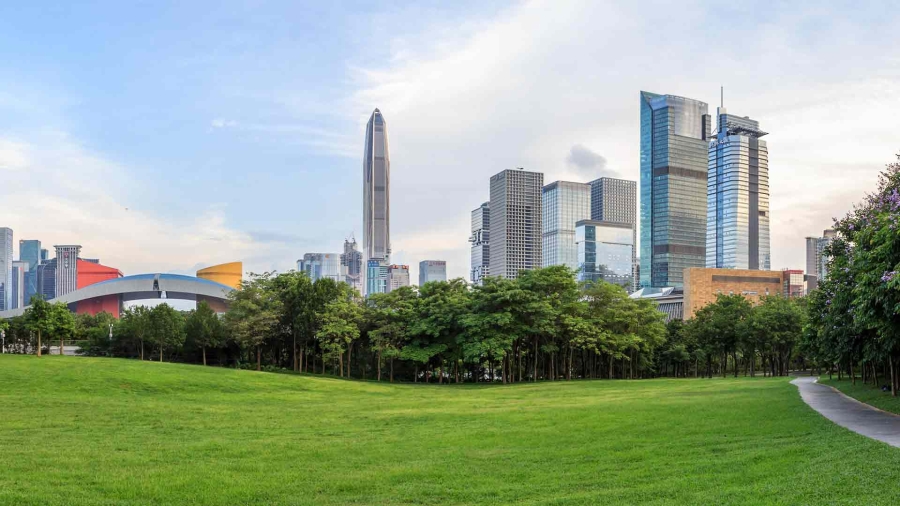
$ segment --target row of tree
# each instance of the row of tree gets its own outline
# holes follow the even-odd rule
[[[847,374],[855,383],[857,376],[876,385],[889,384],[892,394],[896,396],[900,386],[900,266],[900,163],[892,163],[881,173],[876,191],[868,196],[843,218],[835,222],[836,237],[824,253],[829,257],[826,276],[819,283],[819,289],[809,296],[809,324],[804,333],[802,350],[817,366],[837,371],[840,376]]]

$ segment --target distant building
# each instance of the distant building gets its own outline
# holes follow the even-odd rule
[[[591,220],[632,224],[632,242],[634,251],[632,256],[634,281],[633,285],[628,291],[638,290],[640,281],[639,272],[639,261],[637,255],[637,182],[633,181],[607,177],[602,177],[589,183],[591,187]]]
[[[343,253],[340,257],[341,271],[344,281],[359,292],[363,293],[362,279],[363,275],[363,263],[362,254],[357,248],[357,244],[354,237],[344,241]]]
[[[471,212],[471,234],[469,241],[471,244],[471,256],[470,281],[475,285],[481,285],[483,279],[489,275],[490,248],[489,241],[490,231],[490,203],[486,202]]]
[[[363,252],[365,261],[378,260],[385,266],[389,263],[391,250],[390,241],[390,161],[387,125],[382,113],[376,108],[367,123],[364,154],[363,237]],[[380,286],[380,280],[371,286]],[[369,283],[366,282],[367,294],[372,293],[368,291]]]
[[[634,281],[632,256],[633,252],[633,225],[626,223],[618,223],[589,220],[583,220],[576,223],[577,272],[579,281],[595,282],[602,281],[621,286],[631,293]]]
[[[81,249],[81,245],[55,245],[56,257],[55,296],[59,297],[77,290],[77,260]]]
[[[40,261],[42,262],[50,260],[49,255],[49,251],[46,249],[41,248],[40,253]]]
[[[685,270],[684,279],[684,318],[689,319],[693,317],[697,310],[716,300],[718,295],[742,295],[754,304],[758,303],[763,296],[782,294],[784,289],[782,272],[764,271],[753,269],[733,269],[691,268]]]
[[[26,306],[30,303],[31,298],[38,292],[37,285],[37,269],[41,261],[41,244],[39,240],[19,240],[19,259],[28,263],[29,268],[24,275],[24,281],[25,285],[23,295]]]
[[[29,266],[27,262],[19,261],[12,261],[12,268],[11,291],[11,302],[10,309],[13,309],[25,307],[26,303],[25,294],[25,274],[28,272]]]
[[[211,266],[201,269],[196,272],[196,277],[219,283],[235,289],[240,289],[241,287],[243,269],[242,262],[232,262]]]
[[[340,256],[336,253],[306,253],[303,258],[297,261],[297,271],[306,272],[313,281],[324,278],[333,280],[339,282],[344,281],[341,275]]]
[[[438,260],[426,260],[419,263],[419,286],[421,286],[428,282],[437,281],[447,281],[446,265],[446,261]]]
[[[14,260],[13,253],[13,233],[12,229],[5,227],[0,227],[0,310],[12,309],[12,264]]]
[[[721,268],[770,270],[769,197],[768,155],[766,141],[759,139],[768,134],[759,129],[759,123],[748,118],[728,114],[723,106],[718,111],[718,132],[716,138],[709,142],[708,156],[706,257],[706,268]]]
[[[521,170],[504,170],[490,178],[490,221],[491,241],[489,267],[491,276],[498,276],[508,279],[516,279],[520,271],[540,268],[542,264],[542,198],[543,174]]]
[[[640,96],[640,231],[641,287],[681,287],[684,283],[684,269],[694,267],[705,267],[707,218],[707,185],[708,143],[711,120],[706,103],[671,95],[662,95],[641,91]]]
[[[389,274],[389,267],[383,260],[375,259],[367,260],[366,285],[366,295],[370,295],[378,293],[387,293],[389,290],[388,280]]]
[[[806,294],[806,283],[804,274],[802,270],[796,270],[786,269],[782,271],[784,289],[783,294],[788,297],[800,297]]]
[[[542,204],[542,268],[554,265],[564,265],[576,272],[579,266],[576,244],[576,223],[581,221],[590,219],[591,211],[591,184],[565,181],[556,181],[543,187],[541,200]]]
[[[388,268],[387,283],[387,293],[401,287],[410,285],[409,269],[408,265],[390,265]]]
[[[37,287],[38,291],[37,294],[44,300],[49,300],[56,297],[56,281],[57,259],[42,260],[36,273]]]
[[[661,288],[641,288],[628,296],[633,299],[647,299],[652,300],[657,303],[657,309],[666,315],[666,322],[673,320],[684,320],[684,288],[663,287]]]

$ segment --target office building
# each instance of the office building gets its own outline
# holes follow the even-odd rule
[[[782,271],[784,289],[782,294],[788,297],[800,297],[806,294],[806,284],[807,286],[803,270],[786,269]]]
[[[12,229],[5,227],[0,227],[0,310],[4,310],[11,309],[12,293],[12,264],[14,260],[13,253],[13,233]]]
[[[81,249],[81,245],[55,245],[56,256],[55,289],[55,297],[60,297],[76,290],[77,290],[77,260]]]
[[[388,267],[387,282],[387,292],[397,289],[397,288],[410,285],[409,269],[408,265],[391,265]]]
[[[662,95],[641,91],[640,96],[641,117],[640,150],[640,285],[646,287],[683,287],[684,269],[692,267],[705,267],[706,237],[708,141],[711,121],[707,104],[699,101],[670,95]]]
[[[632,234],[633,254],[632,258],[634,282],[629,292],[637,290],[639,286],[639,263],[637,255],[637,182],[615,178],[603,177],[589,183],[591,187],[591,220],[632,224]]]
[[[806,237],[806,270],[808,281],[808,291],[814,290],[824,279],[827,272],[828,255],[824,253],[835,237],[835,230],[828,229],[823,232],[823,237]],[[809,278],[815,277],[814,282]]]
[[[758,122],[749,118],[728,114],[723,106],[718,111],[718,134],[709,143],[708,153],[706,267],[715,268],[770,270],[769,203],[768,152],[766,142],[760,138],[768,134],[760,130]]]
[[[620,223],[591,220],[583,220],[576,223],[577,276],[579,281],[592,282],[603,281],[621,286],[631,293],[633,286],[633,225],[626,223]]]
[[[11,291],[11,302],[10,309],[15,309],[25,307],[26,303],[25,294],[25,275],[29,268],[28,262],[18,261],[13,261],[12,264]]]
[[[540,268],[542,264],[542,198],[543,174],[516,169],[503,171],[490,178],[490,221],[491,241],[489,267],[491,276],[498,276],[508,279],[515,279],[520,271]]]
[[[542,267],[554,265],[564,265],[576,272],[579,264],[575,236],[576,222],[590,219],[591,213],[591,184],[563,181],[557,181],[542,187]]]
[[[385,264],[383,260],[375,259],[367,261],[366,280],[366,295],[381,293],[387,293],[389,290],[388,280],[389,272],[389,265]]]
[[[50,260],[49,255],[49,251],[46,249],[41,248],[40,253],[40,261],[42,262]]]
[[[343,250],[343,254],[340,255],[341,272],[344,281],[362,294],[363,290],[362,282],[363,268],[362,254],[357,248],[357,244],[354,237],[345,240]]]
[[[367,124],[365,141],[364,168],[363,253],[367,262],[371,260],[380,260],[384,265],[389,262],[391,249],[390,244],[390,164],[387,125],[380,111],[376,107]]]
[[[29,268],[24,275],[24,299],[27,306],[30,302],[31,298],[38,292],[37,285],[37,269],[41,261],[41,244],[39,240],[19,240],[19,259],[24,262],[28,263]]]
[[[39,265],[36,273],[37,293],[43,300],[50,300],[56,298],[56,275],[57,259],[53,259],[45,260]]]
[[[341,275],[340,256],[336,253],[306,253],[301,260],[297,260],[297,271],[306,272],[310,279],[314,281],[321,279],[331,279],[337,282],[344,281]]]
[[[489,275],[490,247],[489,243],[490,229],[490,203],[486,202],[471,212],[471,234],[469,241],[471,244],[471,253],[470,280],[473,285],[481,285],[483,279]]]
[[[684,318],[689,319],[693,317],[696,311],[708,304],[715,301],[718,295],[741,295],[755,305],[759,303],[762,297],[772,295],[779,295],[783,293],[783,276],[781,272],[740,269],[691,268],[685,270],[684,281]]]
[[[447,281],[446,265],[446,261],[438,260],[426,260],[419,263],[419,286],[421,286],[428,282],[437,281]]]

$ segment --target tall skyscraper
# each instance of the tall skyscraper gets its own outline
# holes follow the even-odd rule
[[[314,281],[320,279],[331,279],[338,282],[344,281],[341,273],[340,258],[338,254],[334,253],[306,253],[303,258],[297,261],[297,271],[306,272],[310,279]]]
[[[565,181],[557,181],[542,187],[542,267],[554,265],[565,265],[576,272],[579,266],[575,237],[576,222],[591,218],[591,184]]]
[[[27,306],[30,302],[32,296],[38,293],[37,282],[37,269],[41,261],[41,244],[39,240],[19,240],[19,259],[28,263],[28,270],[24,275],[24,291],[23,296]]]
[[[447,281],[446,266],[446,261],[438,260],[427,260],[419,262],[419,287],[431,281]]]
[[[706,262],[707,268],[722,268],[760,270],[770,270],[768,154],[766,141],[759,139],[767,134],[759,129],[759,123],[748,118],[728,114],[724,106],[717,110],[718,132],[714,140],[709,141],[708,154]]]
[[[639,288],[639,267],[637,253],[637,182],[633,181],[607,177],[603,177],[591,182],[591,220],[618,223],[626,223],[632,225],[632,242],[633,248],[632,259],[634,280],[632,286],[628,288],[629,293]]]
[[[13,233],[12,229],[5,227],[0,227],[0,310],[4,310],[11,309],[12,293],[12,263],[14,259],[13,254]]]
[[[364,197],[363,252],[367,261],[378,260],[388,264],[390,256],[390,220],[389,216],[390,172],[390,164],[387,125],[381,113],[376,107],[368,122],[366,131],[364,169]]]
[[[660,95],[643,91],[640,95],[641,119],[640,160],[640,271],[641,287],[683,287],[684,269],[691,267],[705,267],[706,235],[708,141],[711,121],[707,104],[699,101],[670,95]]]
[[[389,290],[389,270],[390,266],[383,260],[377,259],[367,260],[366,280],[366,295],[378,293],[387,293]]]
[[[491,276],[498,276],[515,280],[520,270],[539,269],[542,265],[542,199],[543,173],[515,170],[505,170],[491,177],[490,182],[490,220],[491,242],[489,267]]]
[[[633,251],[633,225],[626,223],[620,223],[591,220],[580,220],[576,226],[576,235],[578,270],[578,280],[591,282],[602,281],[619,285],[631,292],[633,285],[632,255]]]
[[[825,229],[822,237],[806,237],[806,264],[807,276],[816,278],[815,282],[810,283],[811,289],[815,289],[824,279],[827,273],[827,267],[828,257],[825,253],[825,250],[835,237],[836,233],[833,229]]]
[[[24,307],[26,305],[25,292],[25,275],[29,268],[28,262],[18,261],[12,261],[11,299],[10,309],[15,309]]]
[[[363,292],[362,280],[363,270],[363,265],[362,254],[357,248],[357,244],[355,238],[351,237],[350,239],[345,239],[343,253],[340,257],[341,269],[341,273],[344,277],[344,281],[361,293]]]
[[[50,300],[56,298],[56,275],[57,259],[53,259],[45,260],[39,265],[36,273],[37,283],[37,294],[44,300]]]
[[[76,290],[77,288],[77,260],[81,249],[81,245],[55,245],[56,255],[55,292],[55,297],[60,297]]]
[[[403,286],[410,286],[409,265],[391,265],[388,267],[387,286],[387,292],[389,292]]]
[[[481,285],[483,279],[489,275],[490,248],[489,244],[490,228],[490,202],[486,202],[471,212],[471,227],[472,233],[469,239],[471,246],[471,252],[470,281],[475,285]]]
[[[819,254],[817,248],[819,238],[815,237],[805,237],[806,247],[806,276],[818,276]]]

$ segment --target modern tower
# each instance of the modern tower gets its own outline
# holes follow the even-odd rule
[[[469,241],[471,244],[471,254],[470,281],[475,285],[481,285],[483,279],[489,275],[490,248],[489,244],[490,228],[490,202],[486,202],[471,212],[471,234]]]
[[[447,281],[446,266],[446,261],[440,260],[424,260],[419,263],[419,287],[431,281]]]
[[[542,198],[543,174],[516,169],[503,171],[490,178],[490,220],[491,240],[489,268],[491,276],[499,276],[508,279],[516,279],[519,271],[540,268],[542,264]]]
[[[0,230],[0,310],[4,310],[11,309],[12,296],[12,264],[14,259],[13,254],[13,230],[4,226]]]
[[[350,239],[345,239],[343,250],[343,254],[340,255],[341,272],[344,277],[344,281],[359,292],[363,291],[362,283],[363,265],[362,254],[357,248],[357,244],[355,238],[351,237]]]
[[[646,287],[683,287],[684,269],[692,267],[705,267],[706,236],[708,141],[711,123],[707,103],[671,95],[661,95],[642,91],[640,95],[641,121],[640,156],[640,285]]]
[[[19,259],[24,262],[28,262],[28,270],[24,275],[24,291],[23,295],[26,305],[30,304],[31,297],[38,293],[37,282],[37,269],[41,262],[41,244],[39,240],[19,240]]]
[[[13,261],[12,264],[11,294],[10,305],[9,309],[14,309],[26,307],[25,292],[25,273],[29,270],[29,266],[27,262],[19,261]]]
[[[364,161],[364,191],[363,253],[367,261],[378,260],[387,264],[390,257],[390,221],[389,216],[390,164],[387,126],[381,112],[376,108],[369,119],[366,130]],[[367,294],[372,293],[369,289],[377,287],[367,285]]]
[[[56,255],[55,292],[55,297],[60,297],[76,290],[77,288],[77,260],[81,249],[81,245],[55,245]]]
[[[633,253],[633,225],[628,223],[621,223],[592,220],[581,220],[576,225],[576,235],[578,270],[578,280],[589,282],[603,281],[621,286],[628,291],[632,291],[634,277],[632,257]]]
[[[410,285],[409,266],[407,265],[391,265],[388,267],[387,286],[387,293],[401,287]]]
[[[578,262],[575,235],[576,223],[591,218],[591,185],[587,183],[581,183],[565,181],[556,181],[543,187],[542,192],[542,267],[557,265],[564,265],[576,272],[578,268]]]
[[[632,242],[633,248],[632,259],[634,280],[628,291],[636,291],[639,287],[639,267],[637,253],[637,182],[633,181],[607,177],[603,177],[591,182],[591,220],[618,223],[626,223],[632,225]]]
[[[297,271],[306,272],[310,279],[314,281],[321,279],[330,279],[339,282],[344,280],[341,274],[340,257],[337,253],[306,253],[303,258],[297,261]]]
[[[708,143],[706,267],[757,270],[770,270],[769,203],[768,152],[766,141],[759,139],[767,134],[759,129],[759,123],[749,118],[728,114],[724,106],[717,110],[718,130],[716,137]]]

